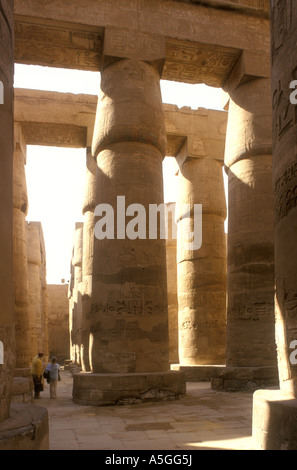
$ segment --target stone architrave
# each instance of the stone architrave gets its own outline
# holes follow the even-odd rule
[[[180,208],[182,219],[177,211],[176,217],[178,229],[177,244],[178,305],[179,339],[179,360],[181,366],[214,365],[225,364],[226,301],[226,245],[224,227],[224,223],[226,216],[226,206],[221,162],[211,158],[193,158],[187,157],[179,164],[178,179],[178,193],[177,204]],[[194,242],[201,238],[202,244],[193,249],[188,249],[182,236],[183,227],[190,222]],[[202,225],[194,220],[194,204],[202,204]],[[184,214],[186,205],[190,206],[190,214]]]
[[[228,176],[228,293],[226,343],[226,369],[222,370],[221,378],[213,380],[213,386],[228,389],[238,389],[248,387],[252,389],[277,384],[276,355],[274,319],[274,259],[272,171],[272,121],[270,87],[270,78],[253,78],[242,82],[228,92],[230,97],[225,156],[225,166]]]
[[[73,394],[75,402],[87,404],[116,404],[124,400],[136,400],[174,398],[185,392],[183,375],[169,370],[168,353],[169,346],[168,331],[166,260],[166,241],[157,236],[150,237],[149,224],[150,205],[163,205],[163,186],[162,163],[166,148],[166,136],[160,88],[160,73],[164,57],[164,40],[158,36],[140,35],[137,42],[138,32],[105,28],[104,64],[101,76],[101,88],[94,134],[92,153],[97,160],[96,201],[95,217],[100,215],[100,205],[104,204],[112,217],[107,221],[106,234],[96,232],[96,218],[95,227],[92,290],[92,308],[90,325],[92,374],[75,374]],[[139,225],[135,220],[135,216],[142,217]],[[127,207],[132,211],[126,214]]]
[[[0,147],[1,151],[0,166],[0,211],[1,215],[0,236],[0,290],[1,294],[0,313],[0,337],[3,353],[3,364],[0,364],[0,422],[6,420],[9,414],[13,382],[13,372],[15,364],[15,329],[13,297],[13,167],[14,139],[13,86],[14,38],[13,1],[1,0],[0,5],[0,80],[1,91],[0,114]]]
[[[259,390],[254,394],[253,411],[253,438],[256,449],[275,450],[297,450],[296,428],[297,416],[297,256],[296,240],[297,236],[297,157],[296,152],[297,130],[297,103],[296,99],[297,61],[296,43],[297,39],[297,3],[291,0],[285,0],[281,2],[271,2],[271,29],[273,131],[273,186],[275,199],[274,212],[275,268],[275,324],[279,380],[280,390],[269,391],[265,390]]]

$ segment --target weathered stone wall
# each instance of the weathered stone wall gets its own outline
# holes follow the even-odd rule
[[[68,288],[68,284],[55,285],[53,284],[47,284],[48,300],[48,331],[49,353],[49,358],[54,355],[58,358],[58,362],[62,365],[66,358],[69,359],[70,344],[69,337],[69,309]]]

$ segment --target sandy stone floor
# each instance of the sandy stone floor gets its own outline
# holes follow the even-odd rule
[[[184,450],[252,450],[251,430],[252,422],[252,394],[218,392],[210,389],[209,383],[187,383],[187,395],[178,401],[160,402],[118,407],[91,407],[74,404],[72,400],[72,378],[70,372],[62,371],[62,380],[58,385],[58,399],[49,399],[49,388],[47,384],[40,400],[34,404],[47,407],[49,416],[50,440],[50,450]]]

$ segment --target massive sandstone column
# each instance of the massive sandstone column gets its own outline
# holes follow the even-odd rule
[[[28,199],[25,170],[26,158],[26,144],[24,141],[20,125],[16,124],[14,136],[15,140],[15,146],[13,162],[13,256],[14,264],[13,269],[14,291],[15,324],[16,332],[16,368],[19,369],[29,368],[32,358],[30,354],[30,328],[29,315],[28,292],[28,273],[27,250],[26,223],[26,216],[28,212]]]
[[[43,234],[40,222],[29,222],[27,225],[27,248],[28,270],[28,286],[29,308],[30,329],[31,331],[30,341],[31,359],[39,352],[44,352],[43,361],[47,361],[48,358],[47,317],[45,267],[45,255]]]
[[[81,338],[81,356],[82,370],[87,371],[91,370],[89,345],[92,293],[93,252],[94,250],[94,213],[96,202],[96,171],[97,167],[95,158],[92,156],[91,149],[88,147],[86,157],[86,169],[85,192],[83,203],[82,212],[84,216],[83,233],[82,273],[83,290],[82,301]]]
[[[178,305],[179,329],[179,358],[181,366],[225,364],[226,297],[226,245],[224,227],[224,223],[226,216],[226,206],[221,162],[217,161],[212,158],[194,158],[186,157],[180,165],[178,176],[178,196],[177,203],[180,207],[182,218],[177,214],[178,233],[177,244]],[[188,249],[181,235],[184,227],[189,222],[194,235],[193,241],[198,245],[193,249]],[[194,219],[194,204],[202,204],[202,224]],[[183,208],[187,204],[191,210],[190,214],[185,215]],[[203,241],[200,247],[200,237]]]
[[[71,352],[70,355],[73,362],[81,367],[81,342],[82,312],[82,290],[83,286],[82,281],[82,270],[83,248],[83,223],[80,222],[75,224],[73,251],[72,262],[72,283],[71,296],[69,304],[70,309],[69,313],[70,331],[70,348]]]
[[[272,164],[271,147],[272,143],[270,82],[269,78],[256,78],[243,82],[229,92],[230,97],[225,156],[225,165],[228,176],[228,201],[229,205],[228,234],[228,293],[226,347],[226,360],[227,370],[223,372],[223,388],[239,388],[246,385],[258,388],[265,383],[269,385],[276,379],[276,352],[274,334],[274,252],[273,229],[273,198],[271,178]]]
[[[56,285],[52,284],[47,284],[47,290],[49,302],[48,321],[49,352],[49,357],[57,356],[59,364],[62,364],[69,360],[69,309],[68,288],[68,284],[60,284]]]
[[[297,450],[296,424],[297,420],[297,363],[296,359],[297,339],[297,244],[297,156],[296,152],[297,132],[297,104],[296,100],[297,58],[296,46],[297,38],[297,5],[295,1],[271,2],[272,95],[273,115],[273,185],[275,200],[274,227],[275,247],[275,321],[278,367],[280,386],[280,391],[271,391],[259,390],[254,395],[253,434],[256,448],[270,450],[286,449],[291,450]]]
[[[166,241],[167,288],[168,306],[168,322],[169,344],[169,360],[170,364],[175,364],[179,362],[178,337],[178,309],[177,286],[177,242],[176,235],[177,231],[175,219],[175,203],[166,203],[166,221],[168,229],[168,237]]]
[[[38,222],[40,242],[41,257],[40,274],[41,298],[41,333],[43,348],[44,356],[43,361],[47,362],[49,358],[49,354],[48,329],[48,311],[49,307],[48,302],[47,280],[46,275],[47,274],[46,267],[46,251],[45,244],[44,235],[41,223]]]
[[[160,72],[165,52],[163,39],[132,31],[107,29],[105,33],[104,56],[101,79],[101,88],[93,142],[93,154],[97,159],[96,207],[95,216],[105,216],[105,227],[101,217],[95,226],[92,299],[91,332],[92,341],[91,350],[92,374],[78,374],[74,376],[74,401],[90,404],[118,403],[127,400],[176,397],[185,390],[182,374],[169,371],[168,354],[168,322],[167,305],[166,250],[165,240],[155,235],[149,236],[149,204],[163,204],[163,187],[162,162],[166,148],[166,137],[160,89]],[[107,236],[100,240],[100,222]],[[100,204],[104,204],[108,215],[99,212]]]
[[[13,199],[13,154],[14,150],[13,123],[13,77],[14,43],[13,0],[0,0],[0,27],[1,31],[0,40],[0,81],[1,93],[0,116],[0,149],[1,154],[0,163],[0,212],[1,216],[0,233],[0,290],[1,294],[0,311],[0,347],[4,354],[4,360],[0,362],[0,422],[4,421],[9,415],[15,359],[15,325],[13,309]],[[4,97],[4,104],[2,98],[2,88]]]

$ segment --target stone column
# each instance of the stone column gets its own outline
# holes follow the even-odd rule
[[[69,351],[70,363],[74,363],[75,362],[74,353],[74,346],[73,348],[74,340],[73,322],[74,304],[74,268],[73,261],[74,247],[73,245],[72,252],[70,268],[70,278],[68,294],[69,304],[69,343],[70,341],[69,347]]]
[[[83,248],[83,223],[75,223],[74,243],[72,265],[73,263],[73,289],[71,307],[71,315],[70,319],[71,325],[70,329],[71,339],[72,358],[73,362],[79,366],[81,366],[81,342],[82,310],[82,292],[83,288],[82,279],[82,270]]]
[[[89,348],[90,328],[92,292],[93,253],[94,249],[94,216],[96,192],[96,171],[97,167],[95,158],[92,156],[91,149],[88,147],[86,158],[86,173],[85,192],[82,210],[84,216],[83,235],[82,275],[83,288],[82,303],[81,345],[81,353],[82,371],[91,371]]]
[[[43,350],[44,345],[42,340],[43,332],[42,334],[41,297],[41,291],[40,272],[41,260],[40,239],[38,226],[33,222],[29,222],[27,225],[27,248],[28,270],[28,287],[29,309],[29,315],[31,328],[30,347],[31,359],[39,352],[46,353]]]
[[[256,449],[275,450],[283,449],[290,450],[297,450],[296,426],[297,418],[297,297],[297,248],[296,244],[297,236],[297,158],[296,153],[297,131],[297,119],[296,82],[292,84],[297,78],[297,53],[296,49],[297,33],[296,27],[297,21],[297,3],[292,1],[271,2],[271,19],[272,83],[273,127],[273,186],[275,198],[274,228],[275,248],[275,324],[280,390],[275,391],[259,390],[254,395],[253,424],[253,436]]]
[[[93,154],[97,159],[96,205],[95,216],[102,216],[99,204],[104,204],[109,216],[104,224],[101,219],[95,224],[91,326],[92,344],[91,353],[93,374],[74,375],[74,401],[88,404],[117,404],[126,400],[130,401],[161,398],[176,397],[185,390],[181,374],[169,371],[168,356],[168,326],[166,268],[166,249],[165,240],[149,235],[149,204],[163,204],[163,187],[162,162],[166,147],[166,138],[160,88],[160,71],[165,55],[165,44],[163,38],[150,36],[136,31],[116,30],[108,27],[105,31],[104,58],[101,77],[101,88],[93,142]],[[105,239],[103,233],[106,229]]]
[[[54,355],[58,357],[58,361],[61,365],[69,362],[69,321],[67,321],[69,316],[69,307],[68,290],[69,286],[67,284],[51,285],[50,283],[47,287],[49,302],[49,312],[48,316],[49,320],[49,324],[48,328],[49,332],[49,358]]]
[[[48,329],[48,299],[46,271],[46,250],[43,230],[42,225],[39,221],[38,223],[40,244],[41,257],[40,274],[41,300],[41,323],[42,345],[43,343],[42,350],[44,353],[43,361],[46,362],[49,360],[49,352]]]
[[[226,245],[224,227],[224,223],[226,216],[226,207],[222,169],[222,163],[210,158],[194,158],[186,157],[180,164],[178,179],[178,195],[177,204],[182,210],[182,219],[177,212],[178,233],[177,244],[178,305],[179,327],[179,358],[181,366],[212,365],[224,364],[225,360],[226,299]],[[197,229],[201,230],[201,234],[193,233],[197,243],[198,236],[202,237],[202,245],[190,250],[185,247],[184,241],[180,235],[183,231],[183,227],[190,221],[191,230],[193,231],[194,223],[194,204],[202,204],[202,226],[197,225]],[[183,208],[185,204],[189,205],[191,213],[187,215],[183,214]]]
[[[175,364],[179,362],[178,333],[178,309],[177,286],[177,244],[176,235],[177,231],[175,219],[175,203],[166,203],[167,210],[166,210],[168,233],[168,237],[166,240],[166,252],[167,274],[168,311],[168,321],[169,343],[169,360],[170,364]]]
[[[13,123],[13,82],[14,42],[13,1],[1,0],[0,19],[1,34],[0,39],[0,85],[3,90],[4,102],[0,104],[0,146],[1,150],[0,169],[0,212],[1,216],[0,233],[0,290],[1,294],[0,311],[0,344],[4,357],[0,364],[0,422],[4,421],[9,415],[15,360],[15,324],[13,308],[13,195],[13,154],[14,150]]]
[[[13,233],[13,247],[14,267],[13,271],[14,283],[14,301],[15,317],[16,339],[16,369],[22,369],[29,368],[32,358],[30,355],[30,327],[29,316],[28,293],[28,272],[27,249],[26,224],[26,216],[28,212],[28,199],[25,170],[26,158],[26,143],[24,142],[20,125],[15,124],[15,146],[13,162],[13,203],[14,207],[13,212]]]
[[[274,255],[273,222],[272,162],[271,149],[272,144],[270,78],[255,78],[248,80],[244,80],[228,92],[230,97],[225,156],[225,167],[228,174],[228,291],[226,349],[226,370],[222,371],[222,377],[214,382],[213,386],[236,390],[247,387],[250,391],[263,386],[275,385],[277,381],[275,340],[274,331]]]

